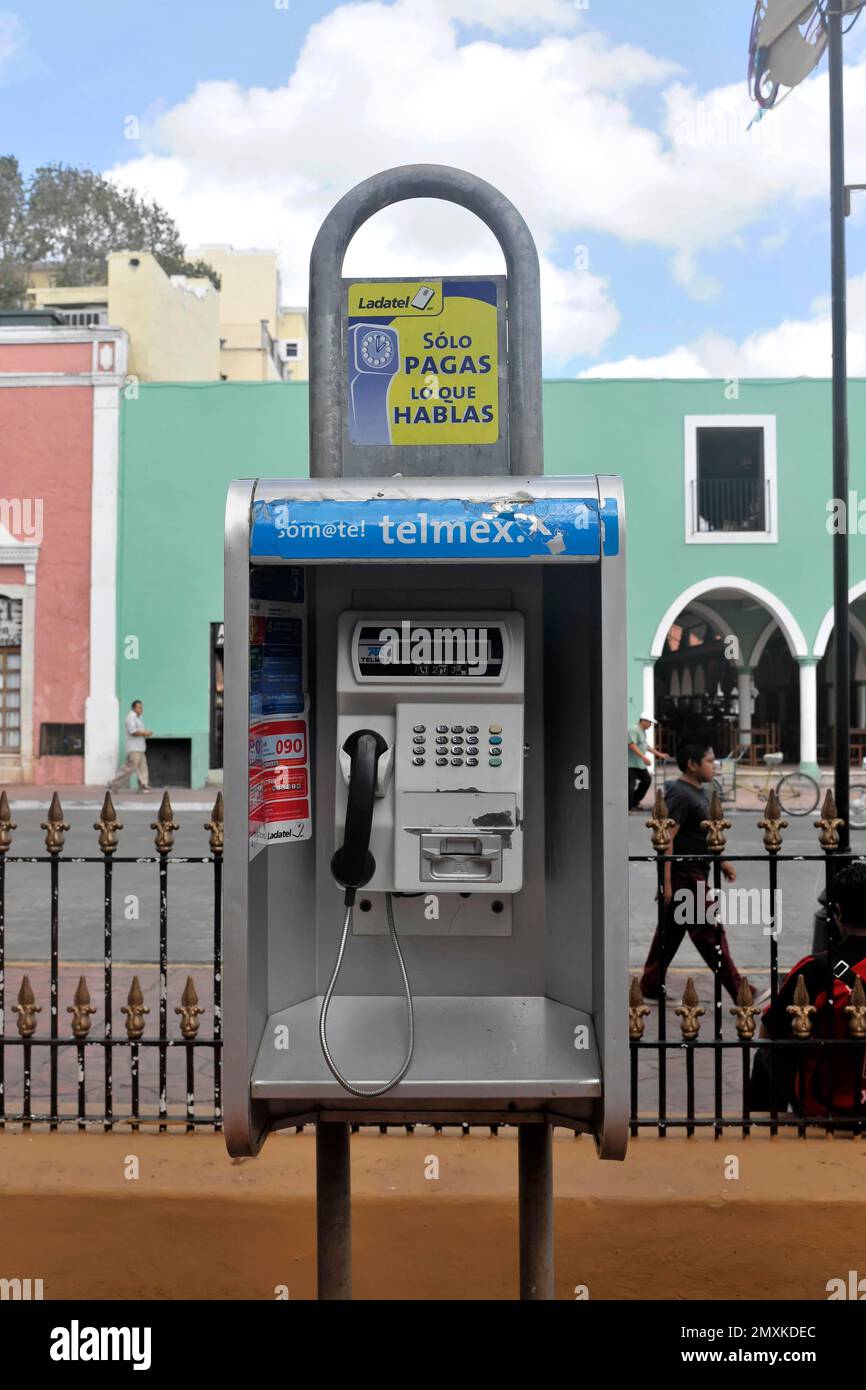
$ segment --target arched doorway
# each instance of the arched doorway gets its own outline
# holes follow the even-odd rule
[[[805,637],[792,613],[768,590],[748,580],[727,576],[693,586],[668,608],[656,631],[651,653],[656,659],[652,677],[659,741],[670,752],[684,736],[706,738],[721,756],[746,748],[749,759],[768,751],[781,751],[787,761],[796,762],[802,757],[801,678],[800,661],[810,659]]]

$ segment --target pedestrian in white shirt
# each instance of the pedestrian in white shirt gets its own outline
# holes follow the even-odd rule
[[[132,702],[131,709],[125,720],[126,738],[126,760],[115,777],[109,784],[110,790],[116,790],[130,782],[133,773],[137,776],[139,793],[149,792],[149,775],[146,754],[146,739],[152,735],[152,731],[146,729],[142,721],[143,705],[139,699]]]

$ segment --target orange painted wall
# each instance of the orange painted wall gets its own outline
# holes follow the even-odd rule
[[[0,388],[0,438],[2,442],[0,497],[43,499],[43,537],[36,577],[36,638],[34,684],[34,754],[38,755],[40,723],[83,723],[85,699],[89,688],[90,552],[93,393],[90,387],[41,386]],[[42,784],[82,782],[84,774],[83,758],[37,757],[34,766],[35,780]],[[20,569],[0,568],[0,583],[19,581]]]

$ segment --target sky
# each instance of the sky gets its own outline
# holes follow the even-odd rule
[[[6,8],[0,0],[0,153],[16,154],[26,173],[51,160],[90,167],[164,204],[191,249],[211,242],[278,251],[285,304],[306,302],[309,249],[322,217],[350,186],[380,169],[417,161],[458,165],[495,183],[526,216],[541,256],[545,371],[548,376],[824,376],[830,373],[827,58],[787,100],[753,127],[745,71],[754,0],[391,0],[330,3],[326,0],[33,0]],[[349,250],[345,270],[350,275],[424,275],[501,271],[502,259],[490,233],[464,209],[418,201],[381,212],[361,230]],[[866,75],[865,18],[846,37],[847,180],[866,183]],[[850,372],[866,376],[866,193],[848,221]]]

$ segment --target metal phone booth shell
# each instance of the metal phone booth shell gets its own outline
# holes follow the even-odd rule
[[[367,179],[337,204],[319,232],[311,260],[310,373],[311,478],[235,482],[229,490],[226,519],[225,666],[225,1133],[232,1155],[255,1155],[270,1129],[323,1121],[357,1122],[517,1123],[521,1129],[559,1124],[593,1134],[601,1157],[623,1158],[628,1127],[625,561],[625,522],[621,482],[609,476],[542,477],[539,267],[531,234],[514,206],[491,186],[459,170],[412,165]],[[498,623],[521,648],[522,775],[517,816],[522,860],[519,892],[474,891],[472,882],[443,893],[432,921],[423,894],[394,898],[394,913],[415,1000],[416,1039],[413,1065],[391,1092],[372,1102],[350,1095],[330,1074],[319,1046],[316,1018],[340,938],[341,892],[329,871],[340,807],[339,710],[351,709],[387,737],[395,705],[377,711],[375,688],[352,687],[345,644],[364,618],[431,618]],[[339,279],[346,245],[359,226],[379,208],[408,197],[443,197],[473,210],[494,230],[504,251],[508,275],[499,300],[501,430],[493,445],[442,448],[353,444],[346,426],[346,284]],[[302,597],[310,834],[250,855],[250,606],[260,585],[278,600]],[[334,1043],[350,1076],[364,1082],[385,1075],[400,1049],[402,997],[375,878],[360,896],[333,1013]],[[498,523],[501,546],[472,545]],[[419,542],[382,547],[385,533]]]

